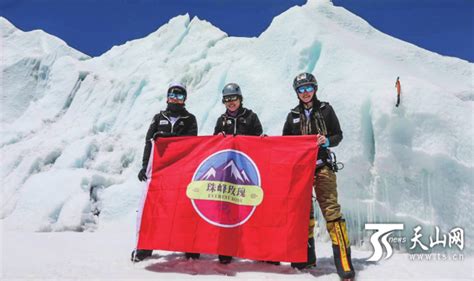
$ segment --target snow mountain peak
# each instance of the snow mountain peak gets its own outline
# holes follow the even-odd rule
[[[5,37],[4,36],[13,32],[18,29],[12,24],[12,23],[5,18],[0,16],[0,31],[2,32],[1,37]]]

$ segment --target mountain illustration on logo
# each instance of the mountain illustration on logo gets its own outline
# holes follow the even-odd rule
[[[193,206],[199,216],[207,222],[216,226],[229,228],[236,227],[243,224],[248,221],[258,206],[263,202],[264,194],[258,167],[250,157],[241,151],[226,149],[217,152],[202,161],[196,170],[194,175],[186,190],[186,196],[190,199]]]
[[[212,180],[216,178],[216,171],[212,166],[201,178],[201,180]]]
[[[215,168],[211,166],[204,175],[198,179],[201,180],[205,180],[224,181],[236,184],[247,185],[254,184],[249,178],[244,170],[239,168],[233,159],[232,159]]]

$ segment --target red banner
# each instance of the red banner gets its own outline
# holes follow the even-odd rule
[[[151,179],[149,183],[139,222],[138,249],[157,249],[173,251],[227,255],[256,260],[302,262],[306,260],[311,191],[317,152],[316,139],[312,136],[260,137],[251,136],[203,136],[191,137],[161,138],[155,142],[152,154]]]

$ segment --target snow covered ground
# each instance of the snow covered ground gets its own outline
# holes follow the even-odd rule
[[[129,259],[130,250],[133,246],[134,232],[126,228],[115,228],[108,231],[90,232],[55,232],[31,233],[4,231],[2,242],[2,280],[134,280],[283,280],[340,280],[335,270],[329,242],[319,242],[316,246],[318,261],[317,268],[302,272],[291,268],[289,263],[283,263],[279,266],[249,260],[239,259],[228,265],[220,265],[215,255],[203,255],[200,260],[186,261],[182,253],[155,251],[152,257],[141,263],[132,264]],[[353,261],[357,274],[357,280],[473,280],[473,259],[469,258],[462,261],[410,261],[408,254],[397,253],[392,258],[376,263],[365,261],[372,253],[367,251],[353,250]]]
[[[460,59],[441,56],[379,32],[362,19],[326,0],[311,0],[302,7],[295,6],[274,19],[266,31],[256,38],[231,37],[208,22],[187,15],[177,16],[148,36],[113,48],[99,57],[91,58],[67,46],[63,41],[41,31],[23,32],[0,16],[1,47],[0,144],[2,267],[3,278],[69,279],[166,278],[192,278],[185,273],[199,271],[203,278],[221,278],[221,272],[247,279],[295,279],[314,278],[311,274],[297,274],[286,266],[277,267],[245,261],[223,268],[208,259],[187,264],[174,255],[155,259],[133,266],[127,262],[133,243],[134,217],[143,186],[135,179],[140,166],[146,130],[154,114],[164,107],[167,84],[173,81],[186,82],[189,92],[187,107],[197,117],[200,135],[211,135],[216,120],[223,111],[220,91],[227,82],[236,82],[241,85],[245,105],[258,113],[266,134],[280,136],[287,111],[297,103],[291,84],[295,75],[303,71],[314,72],[319,82],[318,98],[330,102],[335,109],[344,132],[344,139],[336,150],[339,160],[345,163],[345,169],[338,174],[340,200],[348,225],[360,278],[395,279],[473,278],[472,241],[474,237],[473,142],[473,64]],[[363,262],[371,253],[367,243],[370,232],[363,230],[366,222],[404,222],[407,237],[416,225],[421,225],[431,235],[434,225],[446,232],[456,226],[465,228],[465,262],[410,262],[405,254],[398,252],[390,259],[375,265]],[[321,264],[312,274],[324,278],[335,279],[325,231],[320,231],[318,245]],[[402,84],[402,104],[395,109],[395,80],[398,75]]]

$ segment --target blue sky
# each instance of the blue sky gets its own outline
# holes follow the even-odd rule
[[[230,35],[235,36],[257,36],[268,27],[274,17],[292,6],[305,4],[306,0],[180,0],[4,0],[0,0],[0,14],[22,30],[42,29],[66,41],[69,45],[89,55],[97,56],[108,50],[114,45],[122,44],[129,40],[143,37],[154,31],[174,16],[186,13],[209,21]],[[358,15],[383,32],[441,54],[459,57],[474,62],[473,42],[474,32],[474,0],[333,0],[334,4],[345,8]]]

